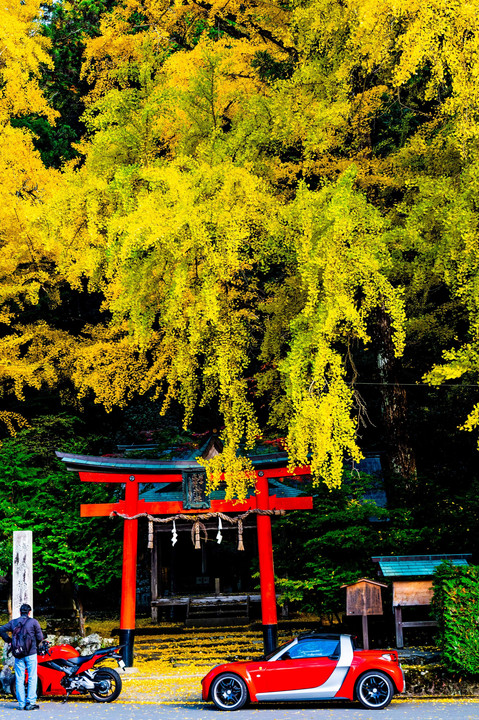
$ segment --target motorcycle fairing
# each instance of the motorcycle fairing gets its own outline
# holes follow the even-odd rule
[[[55,659],[44,661],[41,664],[42,667],[46,667],[60,672],[70,674],[74,673],[75,669],[71,662],[64,658],[55,658]]]
[[[98,650],[89,655],[78,656],[74,656],[67,658],[56,658],[50,661],[42,661],[42,665],[56,669],[60,669],[51,663],[55,663],[62,666],[63,670],[66,666],[70,668],[74,667],[78,671],[81,667],[83,665],[90,662],[95,659],[93,664],[103,660],[107,657],[111,657],[115,658],[122,646],[118,646],[110,648],[105,648],[101,650]]]
[[[110,657],[118,661],[118,655],[121,659],[121,649],[125,646],[123,645],[106,648],[99,650],[94,653],[97,657],[94,663],[95,664],[98,662],[103,661],[106,657]]]

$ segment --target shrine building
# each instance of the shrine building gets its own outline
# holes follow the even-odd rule
[[[214,602],[245,596],[249,602],[260,602],[265,653],[272,651],[277,643],[277,613],[274,577],[271,518],[288,510],[312,509],[312,498],[287,481],[310,477],[310,466],[295,468],[289,473],[287,453],[283,452],[249,456],[256,478],[254,487],[243,501],[227,500],[223,489],[206,494],[206,469],[195,458],[209,459],[222,451],[221,441],[214,435],[202,446],[171,460],[119,457],[96,457],[57,453],[68,469],[77,472],[83,482],[106,482],[124,485],[124,498],[112,503],[81,505],[81,517],[116,516],[124,520],[124,529],[120,637],[125,663],[132,666],[135,628],[137,569],[138,518],[147,518],[151,556],[152,616],[155,620],[164,608],[185,605],[189,608],[192,596],[200,594]],[[252,585],[248,563],[242,560],[246,537],[249,545],[254,532],[259,557],[260,595]]]

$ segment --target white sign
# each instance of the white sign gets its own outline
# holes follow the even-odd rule
[[[27,602],[33,609],[33,582],[32,559],[32,531],[15,531],[13,534],[13,561],[12,584],[12,617],[15,618],[20,615],[20,606]]]

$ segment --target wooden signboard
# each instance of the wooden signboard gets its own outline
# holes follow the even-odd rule
[[[433,583],[431,578],[427,580],[394,580],[393,585],[393,607],[402,606],[426,606],[431,604],[433,593]]]
[[[360,581],[352,585],[347,586],[347,595],[346,612],[348,616],[375,615],[382,615],[383,611],[381,593],[381,585],[367,581]]]
[[[387,587],[385,584],[363,578],[356,582],[341,587],[346,589],[346,614],[349,616],[362,616],[363,647],[366,651],[369,647],[368,622],[367,617],[370,615],[382,615],[383,611],[381,593],[381,589]]]
[[[437,621],[430,620],[403,621],[402,611],[403,607],[425,606],[430,606],[433,595],[433,582],[431,578],[426,580],[393,580],[393,605],[395,617],[396,637],[396,646],[401,649],[404,645],[404,637],[403,630],[409,628],[416,628],[433,627],[437,626]]]
[[[185,509],[206,509],[210,507],[209,498],[206,491],[207,483],[206,472],[185,472],[183,475],[183,484],[184,500],[183,504]]]

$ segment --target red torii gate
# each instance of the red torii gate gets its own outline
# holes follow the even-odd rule
[[[115,513],[128,516],[124,521],[123,561],[120,629],[120,644],[124,645],[123,658],[127,666],[132,666],[135,626],[138,519],[134,517],[140,514],[163,515],[190,514],[199,518],[206,513],[241,513],[251,510],[268,511],[281,510],[312,509],[313,503],[311,496],[289,497],[269,496],[268,479],[310,475],[310,466],[296,468],[290,473],[287,468],[287,456],[284,452],[271,455],[250,457],[256,476],[255,493],[242,502],[212,499],[208,509],[187,509],[181,501],[159,501],[147,502],[139,497],[139,486],[143,483],[159,483],[182,482],[186,473],[204,473],[204,467],[195,461],[168,461],[84,456],[57,452],[57,456],[64,462],[69,470],[78,472],[82,482],[97,482],[120,483],[125,485],[125,498],[115,503],[81,504],[81,517],[94,517],[109,516]],[[271,652],[277,646],[277,620],[271,524],[271,515],[257,513],[257,525],[263,634],[265,653]]]

